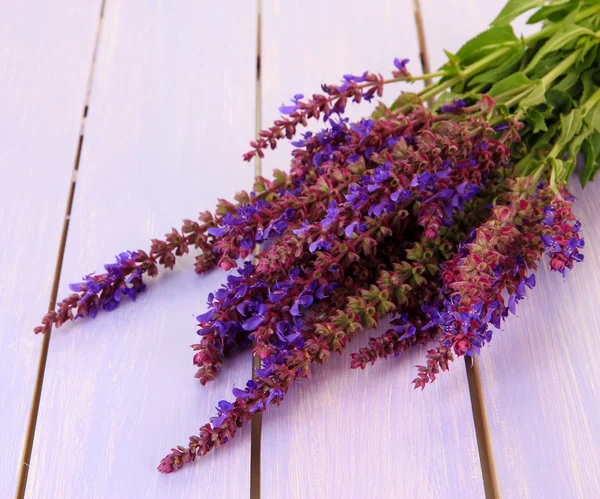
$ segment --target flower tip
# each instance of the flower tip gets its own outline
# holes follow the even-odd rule
[[[171,456],[166,456],[161,462],[157,468],[157,470],[161,473],[168,474],[174,471],[172,464],[167,461],[170,457]]]
[[[235,266],[234,262],[229,259],[225,259],[220,262],[219,262],[218,266],[223,270],[227,271],[231,270]]]
[[[409,59],[407,58],[403,59],[395,58],[394,61],[394,65],[397,69],[401,70],[405,69],[406,65],[409,63]]]
[[[253,151],[249,151],[243,154],[243,160],[247,162],[250,162],[254,157],[256,153],[255,150],[251,150]]]

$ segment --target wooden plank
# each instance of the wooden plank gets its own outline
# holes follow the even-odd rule
[[[422,360],[425,353],[421,348],[399,358],[383,361],[363,372],[350,370],[349,353],[367,344],[368,334],[364,334],[354,342],[343,356],[335,356],[322,368],[316,370],[312,381],[293,387],[284,404],[265,413],[262,426],[262,463],[261,490],[263,498],[383,497],[483,497],[483,486],[465,372],[461,363],[421,394],[412,390],[411,381],[415,375],[414,365]],[[394,57],[410,57],[413,72],[420,72],[417,41],[411,0],[377,3],[377,9],[358,1],[312,2],[263,2],[263,28],[262,71],[264,127],[277,117],[277,105],[296,93],[318,91],[320,82],[336,82],[345,72],[357,74],[367,69],[388,74]],[[263,163],[265,171],[286,166],[286,148],[281,153],[268,153]],[[365,115],[369,108],[364,106],[350,110],[353,117]],[[393,101],[395,90],[389,90],[385,102]]]
[[[345,2],[335,0],[331,2],[263,0],[262,75],[262,126],[267,127],[280,116],[278,108],[296,94],[301,93],[308,97],[314,93],[322,93],[320,83],[338,83],[344,74],[360,74],[366,70],[381,73],[387,77],[391,76],[394,57],[410,59],[409,70],[416,74],[421,70],[419,51],[413,17],[412,0],[378,2],[376,8],[367,8],[356,0]],[[289,142],[281,141],[275,151],[268,150],[262,164],[263,175],[268,177],[274,168],[287,169],[291,152],[293,148]],[[359,119],[372,111],[373,105],[364,101],[358,105],[353,103],[347,106],[346,115],[353,119]],[[386,101],[393,102],[393,98],[403,89],[419,89],[423,86],[418,82],[411,87],[399,84],[386,88]],[[310,122],[307,129],[300,127],[299,132],[319,130],[323,124]],[[377,52],[369,53],[375,46]]]
[[[503,332],[496,334],[490,350],[485,349],[479,360],[495,459],[502,497],[600,497],[600,387],[598,380],[600,369],[594,358],[600,347],[600,311],[598,307],[600,260],[594,249],[600,244],[599,203],[600,185],[592,185],[583,193],[575,179],[572,185],[573,191],[580,199],[575,206],[585,229],[586,247],[585,261],[566,280],[545,270],[538,272],[536,287],[518,309],[518,317],[510,319]],[[503,6],[504,0],[481,2],[462,0],[442,4],[434,0],[422,0],[428,42],[433,58],[433,68],[445,62],[442,47],[455,52],[465,40],[485,28]],[[515,25],[515,32],[529,34],[536,28],[525,25],[522,16]],[[448,22],[456,12],[461,12],[461,23]]]
[[[200,211],[214,208],[218,197],[231,198],[235,191],[252,186],[253,168],[240,160],[254,134],[256,45],[255,3],[242,0],[207,6],[203,2],[107,1],[79,174],[60,287],[64,296],[68,283],[112,260],[122,250],[148,247],[150,238],[163,234]],[[205,311],[205,297],[222,283],[226,274],[218,271],[199,278],[194,274],[192,257],[151,284],[136,304],[128,303],[110,314],[59,329],[52,336],[27,492],[27,497],[184,497],[245,498],[249,496],[250,431],[245,429],[232,443],[178,473],[166,476],[155,471],[159,461],[175,444],[184,444],[213,413],[218,400],[231,396],[231,385],[244,383],[251,375],[251,355],[242,355],[225,365],[219,380],[202,388],[194,378],[191,344],[197,341],[195,315]]]
[[[571,191],[578,199],[575,209],[583,226],[586,243],[585,260],[565,278],[544,268],[536,274],[537,286],[519,306],[517,316],[509,321],[503,331],[496,334],[490,350],[484,351],[480,363],[484,390],[502,497],[533,497],[588,498],[600,496],[600,368],[596,356],[600,349],[600,257],[596,248],[600,247],[600,182],[593,182],[583,192],[577,178],[571,182]]]
[[[4,5],[0,19],[0,165],[2,176],[0,184],[0,211],[2,215],[2,229],[0,233],[0,253],[3,263],[0,267],[0,316],[2,320],[0,332],[0,447],[3,452],[3,470],[0,474],[0,497],[12,497],[15,493],[24,438],[26,430],[42,340],[31,333],[36,321],[46,312],[50,298],[65,209],[77,146],[100,7],[100,0],[84,2],[66,0],[59,3],[27,0]]]
[[[454,53],[469,39],[488,28],[490,24],[507,2],[507,0],[488,0],[484,2],[473,0],[448,0],[441,2],[437,0],[420,0],[429,56],[432,71],[434,71],[447,61],[444,49]],[[529,15],[525,14],[518,17],[512,24],[516,35],[527,35],[537,30],[538,26],[525,24]]]

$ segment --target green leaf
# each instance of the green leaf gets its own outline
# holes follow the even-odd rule
[[[580,73],[575,71],[568,73],[561,79],[559,83],[554,85],[554,88],[558,90],[567,91],[580,80]]]
[[[581,80],[583,85],[583,92],[581,96],[581,102],[586,102],[597,89],[597,88],[593,80],[593,71],[587,71],[581,76]]]
[[[580,71],[584,71],[587,69],[592,68],[596,69],[596,60],[598,53],[598,39],[589,39],[584,42],[583,46],[584,48],[582,58],[581,56],[582,61],[578,64],[578,68]]]
[[[565,27],[556,33],[546,41],[542,47],[538,50],[536,54],[523,71],[525,73],[530,73],[537,65],[541,61],[551,53],[564,48],[569,43],[584,35],[595,35],[592,31],[584,27],[573,24],[563,26]]]
[[[287,174],[283,171],[278,169],[274,169],[273,172],[273,181],[275,185],[284,185],[286,182],[288,178]]]
[[[557,22],[564,18],[566,15],[577,7],[579,3],[578,1],[570,1],[572,2],[567,2],[557,5],[549,5],[541,8],[527,20],[526,24],[535,24],[542,21],[548,20],[552,22]]]
[[[596,155],[595,158],[596,162],[599,159],[600,155],[600,133],[596,131],[593,131],[591,135],[588,138],[591,142],[594,149]]]
[[[548,131],[543,115],[539,111],[534,108],[530,108],[527,113],[527,117],[533,126],[533,134],[537,133],[540,131]]]
[[[546,93],[546,100],[549,105],[553,106],[557,113],[564,114],[568,114],[573,107],[573,101],[571,97],[564,91],[553,88]]]
[[[481,83],[485,83],[492,84],[501,80],[514,72],[522,58],[526,50],[525,46],[520,46],[513,49],[502,57],[504,61],[497,67],[491,69],[476,76],[467,83],[474,86]]]
[[[399,107],[403,107],[407,105],[412,105],[416,106],[420,103],[420,99],[416,93],[408,92],[404,92],[395,100],[390,109],[393,110],[397,109]]]
[[[583,142],[582,146],[582,150],[585,157],[585,166],[582,173],[580,178],[582,187],[585,188],[587,183],[591,178],[594,172],[594,167],[596,154],[594,148],[592,141],[588,138]]]
[[[452,66],[454,66],[458,67],[460,64],[460,60],[458,56],[454,54],[453,54],[449,51],[444,49],[444,52],[448,58],[448,59]]]
[[[546,159],[546,163],[549,164],[552,171],[551,178],[554,177],[555,179],[560,178],[559,172],[562,170],[563,166],[563,161],[559,159],[557,159],[553,157],[550,157]]]
[[[373,111],[370,117],[374,120],[379,120],[385,116],[388,110],[387,106],[383,103],[379,102],[377,106]]]
[[[576,157],[580,152],[582,148],[582,145],[584,142],[591,134],[593,130],[587,127],[583,127],[583,131],[573,138],[569,145],[569,152],[572,157]]]
[[[520,89],[524,89],[532,84],[531,80],[521,73],[519,72],[511,75],[494,84],[488,93],[489,96],[493,98],[496,96],[509,92],[515,91]]]
[[[505,117],[505,118],[510,116],[510,112],[508,107],[504,104],[497,104],[494,109],[495,109],[498,114],[499,115]]]
[[[265,179],[262,177],[256,177],[254,184],[253,190],[257,193],[261,193],[267,190],[267,185],[266,187]]]
[[[543,119],[553,119],[555,116],[553,112],[553,106],[552,106],[546,102],[534,108],[545,118]]]
[[[529,159],[529,161],[525,162],[521,165],[522,169],[520,172],[523,176],[528,176],[532,174],[540,167],[541,163],[541,161],[536,159]]]
[[[586,125],[595,131],[600,132],[600,105],[597,104],[590,110],[584,118]]]
[[[448,60],[441,68],[445,71],[445,75],[440,81],[440,82],[456,76],[460,75],[461,71],[460,66],[460,60],[458,57],[447,50],[444,50]]]
[[[435,98],[434,104],[431,108],[436,109],[440,107],[445,103],[451,101],[455,98],[455,94],[449,91],[441,93],[436,99]]]
[[[533,80],[536,79],[543,78],[547,73],[555,68],[564,58],[562,52],[557,52],[541,60],[528,76]]]
[[[501,26],[493,27],[479,34],[465,43],[458,51],[456,55],[463,63],[469,59],[474,58],[477,54],[490,49],[499,44],[510,42],[518,42],[518,39],[515,35],[511,26],[507,25]]]
[[[577,158],[572,156],[562,162],[561,166],[560,171],[557,172],[557,180],[562,183],[563,182],[567,182],[570,177],[575,169],[577,161]]]
[[[508,2],[496,18],[491,24],[494,26],[499,26],[509,24],[514,19],[520,15],[534,8],[542,6],[546,0],[509,0]]]
[[[580,110],[576,108],[572,110],[569,114],[560,116],[560,121],[561,127],[560,136],[557,145],[564,148],[575,136],[579,131],[583,123]]]
[[[519,108],[526,109],[529,107],[541,104],[545,102],[545,85],[542,80],[538,80],[535,85],[527,95],[527,96],[520,100],[519,104]]]

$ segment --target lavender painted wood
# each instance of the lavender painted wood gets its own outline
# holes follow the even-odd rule
[[[231,198],[235,191],[252,186],[253,168],[240,160],[254,129],[256,11],[254,2],[212,3],[209,11],[202,2],[107,1],[79,174],[59,293],[68,293],[67,284],[114,258],[115,254],[125,249],[148,248],[150,237],[161,236],[186,218],[195,218],[199,210],[213,209],[218,197]],[[250,430],[245,428],[233,442],[174,475],[161,475],[154,469],[172,445],[183,444],[212,414],[217,401],[229,396],[233,383],[242,384],[251,374],[251,355],[241,355],[226,364],[219,380],[202,388],[194,378],[191,344],[197,341],[195,315],[204,311],[207,294],[220,285],[225,275],[219,271],[198,278],[194,273],[192,258],[151,283],[136,304],[126,303],[119,310],[57,330],[52,336],[26,497],[96,498],[179,497],[243,498],[249,497]]]
[[[448,60],[443,49],[454,53],[469,39],[488,28],[490,24],[502,9],[508,0],[488,0],[484,2],[476,0],[420,0],[422,14],[431,68],[433,72]],[[526,36],[536,31],[538,26],[525,24],[529,16],[527,13],[519,17],[512,23],[516,36]]]
[[[600,243],[599,204],[600,186],[592,184],[584,193],[574,179],[571,190],[580,198],[575,207],[585,228],[586,248],[585,262],[569,274],[565,284],[561,276],[542,270],[537,275],[538,285],[519,307],[517,317],[511,319],[503,331],[496,334],[490,350],[485,349],[480,360],[481,372],[495,458],[502,497],[518,498],[537,497],[600,497],[600,371],[596,359],[600,346],[600,297],[600,260],[595,249]],[[477,2],[462,0],[442,4],[436,0],[422,0],[426,31],[434,68],[445,62],[442,47],[455,52],[465,40],[474,35],[493,19],[503,6],[504,1]],[[532,33],[521,17],[516,24],[516,32]],[[456,12],[461,12],[461,23],[448,22]]]
[[[278,108],[296,94],[301,93],[308,97],[315,93],[322,93],[321,83],[338,84],[344,74],[360,74],[367,70],[390,77],[395,57],[410,59],[409,70],[415,73],[420,73],[419,51],[413,17],[412,0],[381,1],[369,7],[357,0],[343,2],[337,0],[328,2],[263,0],[262,73],[262,126],[267,127],[280,116]],[[288,169],[292,145],[282,140],[276,151],[268,151],[263,162],[263,175],[269,177],[273,169]],[[372,111],[374,105],[363,101],[359,104],[349,103],[345,114],[352,119],[359,119]],[[394,95],[409,88],[421,88],[421,82],[411,86],[398,84],[386,87],[387,96],[384,100],[393,102]],[[322,123],[310,123],[307,129],[313,131],[321,128]],[[307,130],[300,127],[298,131],[302,133]],[[369,51],[376,46],[378,51]]]
[[[349,370],[349,353],[367,344],[367,331],[357,339],[343,356],[335,356],[325,366],[316,369],[313,379],[292,388],[283,405],[268,411],[263,418],[261,492],[263,498],[386,497],[482,497],[484,493],[465,372],[461,362],[422,393],[414,392],[410,383],[415,376],[414,364],[422,362],[425,352],[419,349],[400,357],[383,361],[363,372]],[[379,2],[374,9],[361,2],[263,2],[262,57],[263,127],[277,117],[277,105],[298,92],[308,94],[319,90],[320,82],[337,82],[341,75],[351,72],[357,74],[367,69],[388,74],[395,56],[410,57],[413,72],[421,72],[411,0],[392,2]],[[280,152],[268,153],[263,163],[264,171],[287,167],[286,147]],[[352,117],[368,114],[368,105],[349,109]],[[401,87],[388,90],[386,101],[391,102]]]
[[[406,355],[383,361],[362,371],[349,369],[349,353],[332,358],[325,366],[316,370],[312,380],[292,388],[284,404],[264,416],[263,421],[261,489],[263,497],[268,499],[281,497],[300,498],[342,497],[349,498],[377,497],[394,498],[458,497],[479,498],[484,495],[464,367],[459,364],[420,394],[411,387],[416,364],[421,363],[426,349],[418,348]],[[368,332],[354,341],[349,347],[352,352],[366,345]],[[371,331],[372,336],[383,331]]]
[[[537,286],[519,306],[516,316],[507,323],[505,330],[496,334],[491,349],[483,352],[481,363],[482,378],[501,490],[503,497],[527,498],[532,497],[588,498],[600,496],[600,368],[597,359],[600,348],[600,259],[597,249],[600,245],[600,183],[595,181],[583,192],[575,178],[571,184],[571,192],[578,197],[576,211],[585,231],[586,246],[585,261],[564,279],[559,274],[543,269],[537,273]]]
[[[0,18],[0,168],[2,175],[0,185],[0,211],[2,219],[0,234],[0,318],[0,447],[3,453],[3,463],[0,475],[0,497],[12,497],[15,492],[42,339],[31,334],[36,322],[46,311],[49,303],[68,192],[77,145],[101,1],[80,2],[67,0],[58,3],[25,1],[3,6]]]

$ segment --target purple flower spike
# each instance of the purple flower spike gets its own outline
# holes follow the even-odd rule
[[[404,59],[394,58],[394,69],[392,70],[392,74],[394,78],[409,78],[410,74],[407,68],[407,64],[409,63],[409,59]]]
[[[454,99],[452,103],[450,104],[446,104],[441,107],[442,112],[447,113],[452,113],[454,114],[462,111],[467,105],[467,104],[464,100],[460,99]]]
[[[297,94],[290,100],[295,104],[288,106],[281,106],[278,110],[283,114],[288,115],[292,113],[298,109],[299,101],[304,97],[303,94]]]
[[[328,251],[331,247],[331,243],[322,239],[318,239],[318,240],[312,243],[309,247],[309,251],[312,253],[316,252],[317,250],[321,250]]]

